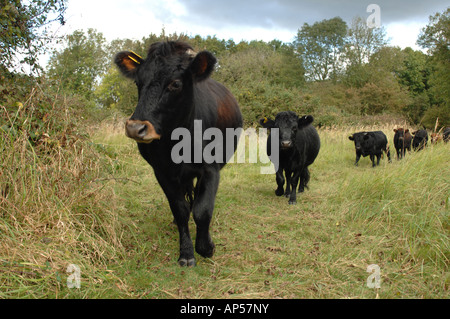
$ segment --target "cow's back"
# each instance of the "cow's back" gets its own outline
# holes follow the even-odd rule
[[[242,127],[242,116],[237,101],[228,89],[220,83],[212,79],[208,79],[197,84],[194,91],[195,115],[196,119],[202,119],[203,123],[203,128],[218,127],[224,134],[227,128],[235,128]]]
[[[386,135],[381,131],[377,131],[373,132],[375,136],[375,143],[376,149],[385,149],[388,143],[388,141]]]

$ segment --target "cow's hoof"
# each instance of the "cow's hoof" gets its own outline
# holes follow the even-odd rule
[[[178,260],[178,262],[179,266],[184,267],[194,267],[196,266],[196,262],[195,258],[194,258],[187,260],[183,258],[182,258]]]
[[[212,241],[205,245],[201,245],[197,243],[196,244],[196,252],[203,257],[207,258],[211,258],[214,254],[215,250],[215,245]]]
[[[284,194],[284,190],[282,189],[277,189],[275,192],[276,196],[282,196]]]
[[[297,204],[296,200],[289,200],[289,205],[296,205]]]

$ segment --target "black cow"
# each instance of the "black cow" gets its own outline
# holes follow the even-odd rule
[[[175,162],[171,151],[178,142],[172,135],[178,127],[192,133],[200,119],[202,132],[209,128],[218,128],[226,138],[225,130],[242,127],[242,116],[236,99],[223,85],[209,78],[216,64],[216,58],[209,51],[203,51],[196,54],[188,44],[180,41],[169,41],[151,44],[146,60],[132,52],[121,52],[116,55],[115,62],[124,75],[134,80],[137,86],[139,99],[134,113],[126,123],[126,135],[136,141],[141,155],[152,167],[156,177],[167,198],[179,231],[180,243],[180,255],[177,263],[182,266],[195,266],[194,249],[188,226],[188,221],[192,210],[197,229],[195,251],[203,257],[212,257],[216,249],[209,232],[220,175],[219,171],[227,162],[228,157],[208,163],[203,160]],[[192,146],[197,157],[198,145],[202,152],[207,142],[194,140]],[[227,142],[235,143],[233,151],[236,151],[236,135],[233,141],[225,141],[221,146],[225,150]],[[198,180],[194,187],[194,179]]]
[[[383,132],[379,131],[374,132],[360,132],[352,134],[349,138],[352,141],[354,141],[356,153],[356,157],[355,166],[357,166],[361,156],[365,157],[369,155],[372,162],[372,168],[379,164],[383,150],[387,155],[389,162],[391,161],[389,148],[387,138]],[[375,165],[375,155],[377,158],[377,162]]]
[[[450,139],[450,127],[446,127],[443,132],[443,139],[446,144]]]
[[[428,134],[426,130],[419,130],[412,133],[414,136],[412,142],[413,149],[416,151],[420,151],[421,150],[427,145],[428,139]]]
[[[260,123],[263,127],[272,129],[276,128],[279,129],[279,144],[275,147],[279,147],[279,164],[276,173],[276,180],[278,187],[275,193],[278,197],[284,195],[289,198],[289,204],[296,204],[296,191],[298,183],[299,185],[299,192],[303,192],[309,182],[310,176],[308,166],[312,164],[318,155],[320,147],[320,139],[316,129],[310,124],[314,121],[311,115],[299,117],[291,111],[277,113],[275,120],[265,118],[260,120]],[[276,160],[271,155],[271,137],[269,136],[267,142],[267,154],[272,161]],[[286,189],[284,192],[284,186],[285,178],[283,175],[283,170],[286,177]]]
[[[400,159],[404,157],[406,153],[406,150],[411,151],[411,148],[412,136],[409,132],[409,129],[397,128],[399,129],[394,129],[395,134],[394,137],[394,146],[396,150],[397,155],[397,159]]]

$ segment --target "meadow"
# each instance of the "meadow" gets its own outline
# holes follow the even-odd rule
[[[424,151],[409,154],[399,162],[391,145],[392,164],[383,158],[379,167],[372,168],[369,158],[362,158],[358,167],[354,167],[355,154],[353,142],[348,140],[349,134],[363,130],[383,130],[392,144],[394,123],[373,127],[338,127],[319,130],[322,146],[316,162],[310,168],[311,174],[310,189],[297,197],[297,205],[289,206],[287,198],[275,196],[275,175],[260,175],[261,163],[239,163],[227,165],[222,171],[210,233],[216,245],[215,255],[210,259],[197,256],[197,268],[182,268],[177,265],[178,251],[178,234],[166,199],[149,166],[139,155],[135,143],[124,136],[122,118],[112,117],[95,126],[64,147],[49,147],[45,156],[37,156],[25,137],[2,141],[2,195],[0,205],[0,298],[154,298],[158,299],[187,298],[247,298],[251,299],[280,298],[394,298],[448,298],[450,167],[448,163],[450,144],[431,145]],[[81,288],[69,289],[67,285],[69,263],[80,267]],[[381,276],[380,289],[369,288],[367,267],[373,264],[379,265]],[[191,235],[195,241],[194,223],[191,219]]]

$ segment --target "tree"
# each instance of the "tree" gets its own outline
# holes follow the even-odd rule
[[[432,64],[430,77],[428,83],[430,87],[429,91],[431,103],[435,106],[425,113],[423,122],[427,127],[431,127],[438,116],[441,125],[450,125],[450,60],[450,7],[442,13],[437,13],[430,17],[428,25],[422,30],[417,42],[422,48],[428,49],[428,52],[431,56],[431,64]]]
[[[67,0],[31,0],[27,1],[15,0],[0,0],[0,65],[9,69],[17,67],[17,63],[25,63],[31,66],[35,72],[39,67],[37,64],[37,57],[48,45],[52,41],[52,37],[49,32],[50,26],[54,21],[64,25],[64,16]]]
[[[429,50],[432,55],[441,60],[450,61],[450,7],[443,13],[437,13],[429,18],[430,22],[425,28],[423,28],[417,42],[421,47]]]
[[[366,22],[360,16],[353,19],[351,26],[348,30],[346,48],[346,60],[352,65],[361,65],[368,62],[371,55],[373,54],[381,48],[387,45],[386,33],[383,27],[377,28],[369,28]]]
[[[347,31],[347,25],[340,17],[336,17],[328,20],[323,20],[312,25],[305,23],[298,32],[294,44],[297,51],[304,61],[307,77],[311,80],[325,80],[331,78],[335,78],[340,71],[341,67],[340,62],[340,57],[345,46],[345,38]]]
[[[93,29],[89,29],[85,35],[84,31],[78,30],[65,38],[65,48],[61,51],[54,51],[50,59],[48,74],[50,78],[60,81],[62,88],[75,94],[79,94],[90,100],[94,90],[100,78],[106,71],[106,69],[110,62],[105,57],[107,56],[106,49],[106,41],[102,34]]]
[[[368,82],[371,75],[370,71],[366,66],[372,55],[381,50],[387,43],[385,30],[382,28],[369,28],[364,20],[360,16],[353,19],[351,26],[348,30],[346,38],[346,43],[344,56],[347,67],[345,77],[345,81],[349,86],[362,87]]]
[[[423,52],[414,50],[408,47],[402,51],[403,55],[403,62],[400,69],[397,72],[399,80],[399,83],[408,88],[412,95],[419,95],[425,93],[428,88],[428,80],[430,71],[428,63],[428,58]]]

